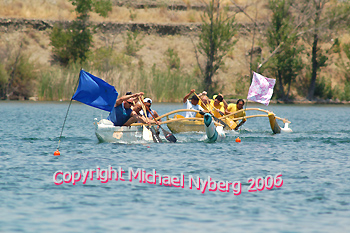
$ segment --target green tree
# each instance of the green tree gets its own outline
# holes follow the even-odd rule
[[[302,26],[303,30],[298,33],[303,36],[302,37],[310,46],[308,53],[310,60],[311,60],[310,67],[311,76],[308,90],[307,99],[312,100],[314,97],[317,84],[317,78],[322,67],[326,66],[331,62],[329,59],[330,55],[326,49],[321,48],[320,43],[329,41],[333,36],[337,34],[337,30],[338,30],[349,24],[349,5],[348,1],[320,0],[299,0],[294,2],[294,9],[296,9],[296,14],[306,19]]]
[[[199,42],[197,46],[199,53],[203,55],[206,59],[205,65],[200,64],[196,48],[196,56],[198,65],[204,78],[204,86],[210,96],[213,94],[217,86],[213,82],[213,77],[216,73],[223,63],[223,60],[225,56],[237,42],[234,37],[238,29],[237,25],[235,22],[234,16],[229,16],[227,10],[220,7],[220,0],[212,0],[207,4],[206,2],[206,9],[201,17],[202,19],[202,30],[199,36]]]
[[[344,82],[342,93],[338,96],[341,100],[345,100],[349,101],[350,99],[350,43],[345,43],[341,45],[339,44],[338,43],[336,51],[339,55],[339,58],[337,63],[336,64],[339,69],[340,69],[340,72],[344,77],[343,83]],[[343,58],[342,53],[343,52],[347,58]]]
[[[337,63],[337,66],[340,67],[341,71],[343,74],[345,78],[345,81],[350,83],[350,43],[344,43],[341,47],[343,52],[344,52],[347,58],[347,60],[344,60],[341,54],[341,51],[339,51],[340,58],[340,62]]]
[[[111,11],[112,7],[110,0],[69,0],[75,8],[77,16],[76,20],[65,29],[62,24],[55,25],[50,35],[51,43],[53,50],[52,50],[54,59],[61,63],[61,64],[66,65],[70,62],[75,62],[80,61],[81,64],[86,60],[88,51],[89,51],[93,41],[92,37],[93,29],[89,21],[89,15],[92,10],[104,17],[107,17],[109,11]]]
[[[269,8],[272,12],[272,16],[271,23],[267,31],[267,41],[271,53],[279,48],[278,52],[272,57],[266,69],[277,79],[278,98],[286,102],[289,98],[291,85],[303,67],[300,55],[304,47],[298,47],[297,44],[298,38],[293,26],[294,19],[291,14],[290,8],[292,2],[288,0],[269,0]]]

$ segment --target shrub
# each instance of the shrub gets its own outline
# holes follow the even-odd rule
[[[60,23],[54,26],[50,35],[50,39],[51,41],[50,45],[53,46],[52,50],[53,56],[52,54],[53,60],[54,62],[58,62],[62,65],[68,65],[69,62],[72,58],[70,45],[72,40],[72,35],[69,31],[65,31],[62,24]]]
[[[180,67],[180,59],[176,50],[169,48],[168,49],[165,53],[165,62],[169,70],[170,69],[179,69]]]
[[[5,65],[0,63],[0,98],[3,99],[6,95],[6,89],[8,82],[9,77],[7,72],[5,68]]]
[[[340,98],[342,99],[340,100],[343,100],[350,101],[350,82],[346,82],[344,86],[344,90]]]
[[[317,79],[316,84],[315,91],[314,95],[320,98],[332,99],[333,97],[333,90],[331,84],[332,83],[328,80],[326,80],[323,76],[319,79]]]
[[[19,54],[19,56],[9,61],[6,68],[9,77],[6,92],[7,98],[17,98],[24,97],[22,98],[27,99],[32,95],[32,91],[33,87],[32,82],[36,76],[35,68],[33,63],[29,61],[29,57],[23,54]]]
[[[112,5],[110,0],[70,0],[73,6],[76,6],[75,11],[77,16],[76,20],[71,23],[67,29],[64,28],[62,24],[56,24],[52,31],[50,35],[51,44],[54,48],[53,49],[53,58],[61,64],[66,65],[71,62],[76,63],[78,60],[81,64],[85,62],[88,53],[93,42],[92,37],[92,28],[89,22],[89,15],[92,10],[104,17],[108,16],[108,12],[112,10]]]
[[[126,36],[125,39],[125,54],[129,55],[130,56],[135,56],[138,51],[142,49],[144,45],[142,44],[141,43],[141,42],[143,38],[138,38],[140,34],[137,30],[133,32],[129,31],[128,31]]]

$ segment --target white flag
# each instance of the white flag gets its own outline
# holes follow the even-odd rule
[[[252,81],[248,94],[247,99],[250,100],[261,103],[267,106],[269,106],[268,105],[273,93],[273,90],[276,80],[274,79],[267,78],[259,74],[254,72]]]

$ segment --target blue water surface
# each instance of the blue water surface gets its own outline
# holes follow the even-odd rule
[[[60,145],[61,156],[52,156],[57,146],[68,103],[44,102],[0,102],[0,210],[0,232],[208,232],[350,232],[350,165],[349,161],[350,141],[350,106],[310,105],[270,105],[267,109],[291,121],[292,133],[273,135],[266,117],[249,119],[240,132],[231,132],[223,142],[207,143],[204,134],[176,134],[178,143],[159,143],[125,144],[99,143],[94,132],[93,118],[105,118],[109,113],[73,102],[68,115]],[[109,165],[116,169],[143,169],[148,173],[155,169],[158,174],[179,177],[182,173],[185,179],[184,188],[179,188],[145,183],[115,180],[104,183],[97,179],[89,180],[85,183],[54,185],[53,176],[56,171],[69,172],[88,169],[107,169]],[[204,191],[189,188],[189,176],[206,180],[209,176],[216,181],[238,181],[242,183],[241,195],[235,195],[231,192]],[[273,176],[282,173],[283,185],[279,188],[266,189],[256,192],[248,192],[250,178]],[[161,114],[183,107],[179,104],[153,104],[153,108]],[[241,143],[234,142],[238,135],[242,139]],[[250,103],[248,107],[263,107]]]

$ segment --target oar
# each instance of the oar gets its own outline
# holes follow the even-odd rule
[[[156,118],[157,120],[176,113],[183,112],[191,111],[194,112],[199,112],[201,111],[190,109],[177,109],[162,115]],[[227,118],[228,117],[243,111],[253,110],[260,111],[264,112],[269,113],[269,111],[258,108],[245,108],[247,109],[238,110],[240,111],[233,112],[227,115],[225,115],[219,118],[219,119],[223,120]],[[277,119],[281,120],[285,123],[292,123],[287,119],[278,117],[277,115],[276,118]],[[202,118],[195,118],[199,120]],[[234,118],[233,118],[233,120],[238,120]],[[163,122],[159,123],[162,124],[163,124]],[[135,124],[134,122],[133,126]],[[188,119],[187,117],[186,119]]]
[[[160,122],[159,121],[159,125],[165,124],[173,122],[184,121],[189,121],[193,120],[202,121],[204,126],[204,118],[199,118],[191,117],[189,118],[180,118],[172,119]],[[147,124],[141,123],[134,123],[129,126],[140,126],[145,125]],[[217,122],[214,122],[216,126],[223,126],[223,125]]]
[[[175,143],[177,140],[175,136],[173,134],[166,130],[162,128],[160,124],[158,124],[162,131],[166,139],[171,142]],[[139,99],[143,102],[142,103],[150,113],[154,120],[158,123],[157,119],[155,117],[147,105],[146,106],[142,99]],[[145,112],[145,115],[147,119],[147,112]]]
[[[209,110],[208,106],[207,105],[203,103],[204,104],[206,108],[210,113],[214,119],[214,120],[219,122],[220,123],[224,126],[225,129],[226,127],[232,129],[232,128],[223,121],[220,119],[214,116],[214,114],[212,114]],[[194,94],[198,97],[196,98],[200,99],[198,95],[194,92]],[[211,106],[215,109],[216,109],[215,106]]]
[[[162,115],[156,118],[158,120],[173,114],[181,112],[189,112],[187,111],[191,112],[195,112],[197,113],[201,112],[199,110],[189,109],[177,109]],[[198,119],[200,119],[199,117]]]
[[[210,103],[209,103],[212,108],[218,112],[222,116],[219,118],[215,117],[213,113],[212,115],[215,120],[216,118],[219,123],[224,122],[224,128],[228,128],[232,130],[235,130],[237,126],[237,123],[231,119],[229,118],[223,119],[222,121],[222,119],[224,115],[221,111],[218,110],[215,106]]]
[[[162,141],[152,125],[151,126],[148,118],[146,115],[146,122],[150,125],[146,126],[150,131],[151,131],[153,140],[156,143],[162,143]],[[146,109],[143,101],[140,97],[139,95],[138,97],[139,99],[142,104],[141,105],[143,109],[143,110],[146,114]]]
[[[245,108],[247,109],[242,109],[235,112],[230,113],[230,114],[220,117],[220,119],[226,119],[226,118],[243,111],[253,110],[254,111],[259,111],[267,113],[270,113],[270,111],[258,108]],[[284,121],[282,122],[284,123],[291,123],[288,119],[279,117],[277,116],[275,116],[276,119]]]

